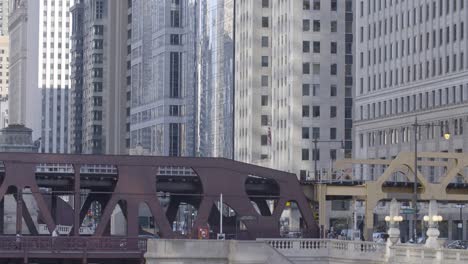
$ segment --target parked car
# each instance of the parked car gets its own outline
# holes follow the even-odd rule
[[[456,241],[452,241],[446,244],[446,248],[453,249],[467,249],[468,247],[468,241],[454,240]]]
[[[387,238],[388,238],[388,234],[386,233],[380,232],[376,232],[374,233],[373,234],[373,242],[379,243],[383,243],[386,242]]]

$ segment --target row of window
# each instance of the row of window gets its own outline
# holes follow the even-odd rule
[[[367,76],[367,92],[378,90],[384,88],[401,85],[419,80],[428,79],[437,75],[440,76],[453,72],[465,70],[465,60],[464,53],[460,53],[458,57],[456,53],[451,56],[446,56],[445,58],[433,59],[424,63],[415,64],[395,69],[388,70],[371,76]],[[359,87],[360,94],[364,94],[364,88],[366,85],[365,80],[362,76],[359,81]]]
[[[313,10],[321,10],[321,0],[303,0],[303,10]],[[325,2],[329,2],[330,4],[330,10],[333,11],[338,11],[338,0],[325,0]],[[346,12],[352,12],[352,1],[350,0],[346,0],[345,7]]]
[[[303,127],[302,130],[302,139],[320,139],[320,127],[312,127],[312,136],[311,138],[310,132],[310,128],[308,127]],[[336,140],[337,138],[337,128],[333,128],[335,127],[329,129],[329,139],[332,140]]]
[[[445,4],[445,13],[450,15],[450,11],[456,12],[464,8],[464,0],[438,0],[439,4],[437,7],[437,1],[432,1],[432,19],[435,19],[438,13],[441,17],[444,13],[444,2]],[[393,6],[393,4],[398,5],[399,1],[397,0],[367,0],[367,13],[369,16],[372,12],[374,13]],[[427,2],[424,9],[424,4],[419,6],[419,21],[423,21],[423,8],[425,12],[426,21],[429,20],[431,12],[430,13],[431,4]],[[362,18],[364,15],[364,1],[360,1],[359,13]],[[415,22],[416,20],[416,8],[413,8],[413,15]],[[404,3],[404,0],[402,0],[399,2]],[[408,0],[410,3],[414,0]],[[408,21],[409,19],[409,10],[408,12]]]
[[[447,44],[451,42],[456,42],[458,39],[463,40],[465,31],[464,22],[460,22],[459,26],[458,28],[458,24],[454,24],[451,26],[446,26],[444,34],[444,28],[434,29],[425,33],[425,39],[424,34],[420,34],[406,40],[406,45],[407,55],[413,54],[419,52],[440,46]],[[389,56],[391,60],[392,58],[391,54],[393,50],[392,47],[395,46],[395,57],[398,58],[398,54],[399,50],[398,45],[398,40],[394,43],[390,43],[389,50]],[[403,39],[400,46],[401,50],[401,57],[405,56],[405,40]],[[364,40],[364,27],[360,27],[359,37],[361,44]],[[368,27],[368,40],[371,40],[371,35],[372,31]],[[373,33],[375,39],[376,33],[375,22]],[[380,26],[379,28],[379,37],[380,35]],[[385,25],[383,29],[386,29]]]
[[[441,106],[463,102],[468,100],[468,86],[459,85],[436,90],[429,92],[410,95],[375,103],[365,105],[365,109],[362,104],[359,108],[361,120],[370,119],[396,114],[409,112],[418,110],[422,110],[434,107]]]
[[[319,149],[313,149],[311,150],[307,148],[303,148],[305,149],[302,149],[302,161],[308,161],[310,160],[315,161],[319,161],[320,159],[320,154],[321,150]],[[332,160],[336,160],[337,156],[337,150],[335,149],[330,149],[329,152],[329,159]],[[312,157],[310,157],[310,153],[312,153]]]
[[[312,44],[312,52],[315,53],[321,53],[321,42],[319,41],[313,41]],[[337,54],[337,50],[338,48],[337,42],[330,42],[330,54]],[[303,52],[306,53],[310,53],[311,51],[310,45],[310,41],[303,41]]]
[[[319,118],[321,115],[321,107],[319,106],[312,106],[312,112],[309,105],[303,105],[302,108],[302,117],[310,117]],[[337,114],[337,107],[335,106],[330,106],[329,115],[330,118],[336,118]]]
[[[415,131],[414,127],[407,126],[403,127],[389,129],[374,131],[366,133],[366,143],[365,141],[363,132],[359,134],[359,145],[361,149],[366,145],[368,147],[372,147],[413,142],[415,135]],[[448,132],[454,135],[463,135],[464,126],[464,122],[463,118],[457,118],[450,121],[443,121],[420,124],[417,129],[416,134],[418,141],[423,140],[432,140],[437,137],[443,137],[444,134]]]

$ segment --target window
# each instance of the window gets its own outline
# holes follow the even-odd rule
[[[305,117],[309,117],[310,115],[310,107],[307,105],[303,105],[302,108],[302,116]]]
[[[330,74],[333,75],[337,75],[337,64],[331,64],[330,70]]]
[[[332,54],[336,54],[337,50],[338,49],[337,44],[336,42],[332,42],[331,44],[330,42],[330,53]]]
[[[336,85],[331,85],[330,88],[330,96],[334,97],[337,96],[337,89]]]
[[[180,45],[180,35],[176,34],[170,34],[170,44],[173,45]]]
[[[302,89],[303,88],[302,92],[303,90],[303,96],[309,96],[310,94],[310,85],[308,84],[303,84],[303,85]]]
[[[268,17],[262,17],[262,27],[264,28],[268,28],[269,26],[269,21]]]
[[[320,10],[320,0],[313,0],[313,10]]]
[[[332,160],[336,160],[336,158],[337,150],[335,149],[331,149],[330,152],[330,159]]]
[[[267,87],[268,85],[268,76],[264,75],[262,75],[261,78],[261,86],[263,87]]]
[[[269,38],[266,36],[262,36],[261,43],[262,47],[268,47],[269,45]]]
[[[303,31],[309,31],[310,29],[310,20],[306,19],[304,19],[303,22]]]
[[[315,75],[319,75],[320,73],[320,64],[313,64],[313,74]]]
[[[320,32],[320,28],[321,28],[320,24],[320,20],[313,20],[313,31],[316,32]]]
[[[316,117],[320,117],[320,106],[313,106],[313,112],[312,114],[314,114],[311,116]]]
[[[309,139],[310,137],[309,132],[309,128],[307,127],[303,127],[302,130],[302,139]]]
[[[303,63],[303,74],[310,74],[310,63]]]
[[[269,63],[268,56],[262,56],[261,59],[261,66],[264,67],[268,67]]]
[[[268,144],[268,136],[266,135],[261,135],[261,145],[263,146],[267,146]]]
[[[268,106],[268,96],[266,95],[262,95],[261,98],[261,105],[264,106]]]
[[[337,21],[331,21],[331,31],[332,33],[336,33],[337,31]]]
[[[313,127],[312,130],[312,138],[315,139],[320,139],[320,128],[318,127]]]
[[[266,115],[261,115],[261,125],[264,126],[268,126],[268,116]]]
[[[170,63],[169,67],[170,79],[169,78],[170,86],[170,97],[173,98],[178,98],[180,95],[180,76],[181,54],[177,52],[171,52],[170,55]]]
[[[269,6],[269,0],[262,0],[262,7],[264,8],[268,8]]]
[[[309,53],[310,51],[310,41],[303,41],[303,52],[305,53]]]
[[[331,0],[331,11],[337,11],[337,0]]]
[[[330,128],[330,140],[336,140],[337,129],[335,128]]]
[[[302,160],[309,160],[309,149],[302,149]]]
[[[169,156],[181,156],[180,149],[181,128],[182,125],[177,123],[170,123],[169,128]]]
[[[303,10],[310,10],[310,0],[303,0]]]
[[[336,118],[337,112],[337,107],[335,106],[331,106],[330,109],[330,118]]]
[[[319,161],[320,159],[320,149],[315,149],[312,151],[313,155],[312,159],[315,161],[315,160]]]
[[[314,53],[320,53],[320,42],[314,41],[313,44]]]
[[[170,105],[169,111],[170,116],[179,116],[181,114],[180,111],[180,106],[178,105]]]
[[[320,84],[313,84],[313,88],[312,95],[314,96],[318,96],[320,88]]]

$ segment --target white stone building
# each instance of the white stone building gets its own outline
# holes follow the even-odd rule
[[[352,145],[353,37],[353,1],[325,1],[315,0],[293,1],[265,0],[261,1],[236,1],[235,74],[235,159],[267,166],[296,173],[303,178],[314,175],[314,160],[317,159],[317,170],[331,168],[333,160],[351,156]],[[314,151],[313,141],[316,137],[318,141],[335,141],[317,143],[318,151]]]
[[[10,123],[23,124],[33,130],[33,140],[41,139],[41,152],[49,152],[64,153],[68,152],[68,94],[70,86],[70,70],[69,66],[70,56],[70,42],[71,18],[69,10],[74,0],[55,1],[51,0],[42,1],[30,0],[16,0],[10,2],[9,32],[10,38]]]
[[[419,128],[418,139],[418,151],[437,151],[462,152],[467,150],[468,135],[464,129],[468,116],[468,76],[466,51],[468,42],[466,22],[468,17],[467,1],[429,1],[425,0],[403,1],[392,0],[380,1],[359,0],[356,9],[356,88],[355,92],[356,102],[354,128],[355,146],[354,150],[355,158],[394,158],[400,151],[414,151],[414,133],[412,125],[417,117],[419,124],[425,125]],[[438,169],[422,168],[430,181],[437,181],[443,170]],[[359,173],[365,179],[375,178],[378,173],[373,167],[362,167]],[[448,130],[452,136],[450,140],[445,140],[441,135]]]

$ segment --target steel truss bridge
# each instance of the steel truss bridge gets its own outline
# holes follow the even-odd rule
[[[462,153],[418,152],[418,170],[414,169],[414,152],[405,152],[400,154],[392,160],[380,159],[358,160],[338,160],[335,165],[336,169],[345,173],[314,180],[306,180],[300,181],[308,199],[316,201],[319,205],[319,224],[323,230],[328,229],[326,201],[337,199],[349,199],[365,201],[365,224],[364,235],[367,240],[371,239],[374,226],[374,210],[380,201],[388,201],[394,198],[401,201],[410,201],[413,195],[414,175],[416,170],[417,179],[418,201],[428,201],[434,199],[439,201],[456,202],[468,202],[468,174],[464,172],[468,166],[468,155]],[[433,179],[423,173],[429,171],[440,171],[441,176]],[[367,178],[362,174],[366,172],[365,168],[369,169]]]
[[[318,227],[313,218],[313,214],[296,176],[293,174],[220,158],[197,158],[130,156],[43,154],[30,153],[0,153],[0,263],[20,262],[43,263],[105,262],[112,263],[141,263],[148,235],[164,238],[197,238],[199,228],[208,228],[213,235],[219,232],[219,219],[222,212],[225,233],[236,234],[237,239],[251,239],[280,236],[280,217],[284,210],[293,203],[302,214],[302,232],[305,237],[318,237]],[[191,205],[193,220],[186,222],[189,231],[180,233],[171,224],[179,217],[181,204]],[[143,230],[139,221],[139,207],[145,205],[151,214],[155,232],[149,234]],[[83,222],[91,211],[97,209],[99,217],[91,233],[82,232]],[[120,227],[112,219],[117,206],[125,219],[123,230],[125,234],[113,235],[112,230]],[[65,236],[52,236],[50,231],[63,226],[70,227]],[[220,212],[219,197],[223,193],[224,209]],[[8,215],[13,209],[14,215]]]

